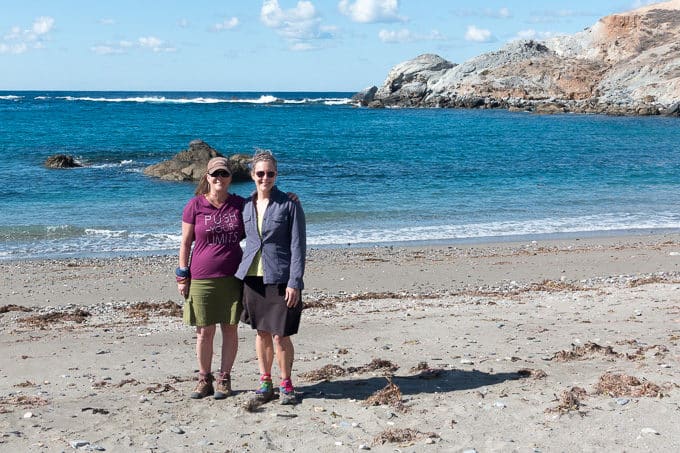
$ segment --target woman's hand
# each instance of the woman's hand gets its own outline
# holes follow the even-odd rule
[[[180,294],[185,298],[188,296],[189,290],[189,283],[187,282],[183,283],[178,283],[178,289]]]
[[[285,300],[288,308],[292,308],[298,305],[300,295],[300,289],[287,287],[285,295]]]

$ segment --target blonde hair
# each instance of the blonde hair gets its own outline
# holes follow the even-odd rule
[[[251,171],[254,171],[255,165],[259,162],[269,162],[273,164],[275,170],[278,170],[277,165],[277,161],[273,154],[270,150],[257,149],[251,161]]]

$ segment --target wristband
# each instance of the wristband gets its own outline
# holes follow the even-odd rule
[[[185,278],[180,277],[176,277],[176,280],[178,284],[186,284],[188,282],[189,278],[183,277]]]
[[[177,267],[175,271],[176,277],[183,278],[188,278],[190,275],[189,268],[187,267]]]

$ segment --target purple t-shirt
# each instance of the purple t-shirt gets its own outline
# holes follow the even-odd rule
[[[234,276],[242,257],[242,250],[239,243],[245,236],[242,215],[245,199],[237,195],[229,194],[227,201],[219,208],[215,208],[203,195],[193,197],[184,207],[182,221],[194,225],[194,244],[191,256],[190,271],[192,279],[203,279],[230,276]]]

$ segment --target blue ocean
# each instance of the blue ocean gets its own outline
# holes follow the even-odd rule
[[[350,101],[352,93],[202,92],[0,92],[0,181],[0,260],[47,258],[123,256],[178,253],[182,208],[194,191],[194,183],[160,181],[143,175],[143,169],[188,148],[190,141],[200,138],[223,154],[253,153],[256,148],[270,149],[279,158],[279,188],[299,194],[306,213],[309,247],[435,244],[646,232],[680,231],[680,119],[660,117],[617,117],[567,114],[546,116],[497,110],[404,109],[360,109]],[[42,164],[47,157],[59,153],[75,156],[85,167],[65,170],[46,169]],[[252,181],[232,184],[231,192],[246,196],[253,190]]]

